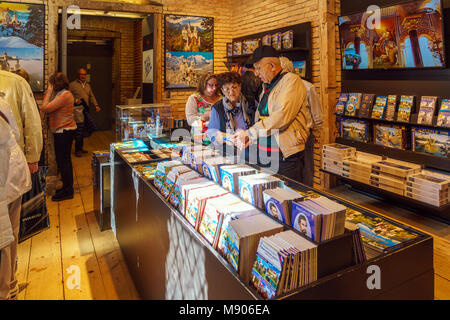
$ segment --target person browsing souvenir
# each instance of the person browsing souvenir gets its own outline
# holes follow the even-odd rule
[[[196,92],[189,97],[186,104],[186,117],[188,124],[192,127],[191,134],[206,133],[210,119],[211,109],[214,104],[221,99],[221,97],[218,91],[218,81],[217,76],[211,73],[207,73],[200,78]]]
[[[241,130],[247,130],[251,124],[251,120],[248,115],[248,103],[241,91],[241,76],[235,72],[227,72],[219,75],[219,83],[220,89],[223,94],[223,98],[216,103],[212,108],[207,136],[212,143],[216,145],[220,145],[226,143],[233,144],[233,134]]]
[[[257,145],[258,163],[261,167],[272,167],[274,159],[278,160],[277,173],[297,181],[303,181],[304,151],[309,134],[309,129],[307,125],[310,121],[308,117],[312,116],[307,111],[308,107],[307,92],[302,80],[295,74],[283,72],[278,53],[272,46],[260,46],[254,51],[251,61],[255,69],[255,73],[264,83],[255,117],[256,123],[247,130],[243,130],[234,134],[234,139],[238,148],[245,149],[252,143]]]

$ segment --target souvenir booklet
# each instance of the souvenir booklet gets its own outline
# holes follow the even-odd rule
[[[348,139],[360,141],[365,143],[370,142],[369,126],[369,122],[366,120],[362,120],[347,118],[343,118],[341,122],[341,129],[342,137]]]
[[[436,129],[429,129],[416,127],[412,127],[412,150],[416,152],[424,153],[447,158],[450,157],[450,130]]]
[[[261,41],[263,42],[260,44],[265,45],[271,46],[272,44],[272,36],[270,35],[267,35],[263,36]]]
[[[372,109],[372,113],[371,118],[376,119],[383,119],[385,114],[385,112],[387,105],[388,97],[386,96],[377,96],[375,100],[375,102]]]
[[[414,96],[406,96],[402,95],[400,98],[399,107],[398,105],[397,121],[404,122],[410,122],[410,118],[411,114],[414,104]]]
[[[276,188],[272,189],[264,190],[263,195],[266,212],[271,215],[278,220],[288,225],[291,225],[292,202],[301,200],[304,197],[297,192],[291,190],[280,188]]]
[[[268,173],[257,173],[257,174],[241,176],[239,178],[239,195],[241,199],[251,204],[260,209],[264,210],[264,206],[263,191],[267,189],[271,189],[283,186],[282,185],[282,181]]]
[[[361,105],[359,109],[359,117],[362,118],[370,118],[370,116],[372,109],[375,97],[375,95],[373,94],[363,94],[361,100]]]
[[[441,106],[439,111],[437,123],[437,126],[444,127],[450,127],[450,100],[448,99],[443,99],[441,102]]]
[[[434,113],[437,100],[437,97],[433,96],[422,96],[421,99],[418,118],[418,124],[427,124],[431,125],[433,120]]]
[[[281,38],[281,34],[282,33],[278,32],[272,35],[272,46],[277,50],[281,50],[282,48]]]
[[[341,93],[339,97],[338,101],[335,108],[335,114],[337,114],[341,115],[344,113],[345,107],[347,103],[348,99],[348,93]]]
[[[293,47],[293,32],[292,30],[288,30],[288,31],[282,33],[281,37],[282,39],[282,48],[285,49],[292,49]]]
[[[257,47],[258,49],[260,40],[258,39],[251,39],[249,40],[244,40],[242,46],[242,53],[243,55],[248,54],[252,54]]]
[[[233,56],[237,56],[242,55],[242,41],[235,41],[237,42],[233,42]]]
[[[227,43],[227,57],[229,57],[233,56],[233,44],[231,43]]]
[[[356,116],[358,113],[361,102],[362,93],[349,93],[348,97],[348,101],[347,101],[344,114],[350,116]]]
[[[370,249],[379,252],[385,252],[405,244],[418,237],[418,234],[409,231],[393,224],[378,216],[374,216],[362,213],[349,208],[348,207],[346,215],[346,221],[353,223],[359,227],[365,249],[369,248]]]
[[[386,110],[385,115],[385,119],[389,121],[393,121],[395,119],[395,115],[397,107],[397,95],[389,95],[388,98]]]
[[[374,124],[374,140],[375,144],[387,147],[405,150],[407,147],[407,134],[406,127],[402,126],[383,124]]]
[[[220,171],[221,183],[222,187],[229,191],[239,195],[239,179],[238,181],[239,176],[246,175],[256,174],[257,170],[247,165],[243,164],[237,164],[235,165],[227,165],[221,166]]]
[[[224,251],[225,257],[239,274],[245,283],[249,283],[253,265],[256,257],[257,246],[261,237],[272,235],[283,231],[283,226],[264,214],[257,214],[231,221],[229,224],[227,242]]]

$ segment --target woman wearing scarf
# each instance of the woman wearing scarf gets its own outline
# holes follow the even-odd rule
[[[233,145],[233,134],[240,130],[247,130],[249,127],[251,122],[247,112],[248,104],[246,99],[241,92],[241,78],[239,74],[235,72],[227,72],[219,75],[219,86],[223,94],[223,98],[216,103],[213,107],[211,113],[207,136],[216,147],[222,145],[225,151],[226,144]]]

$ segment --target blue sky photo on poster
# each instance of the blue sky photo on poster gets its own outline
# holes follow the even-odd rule
[[[166,84],[166,88],[183,88],[196,87],[199,78],[204,74],[208,72],[213,72],[213,52],[182,52],[166,51],[165,64],[166,72],[165,76]]]
[[[0,2],[0,66],[2,70],[13,71],[20,69],[24,69],[30,75],[30,84],[33,91],[43,91],[44,65],[44,5],[35,4]]]

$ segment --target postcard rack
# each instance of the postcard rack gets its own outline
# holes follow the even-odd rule
[[[190,225],[162,196],[151,183],[142,179],[117,151],[114,151],[112,207],[115,222],[114,229],[130,272],[141,298],[150,299],[261,299],[258,293],[241,279],[228,263]],[[420,235],[415,241],[396,251],[381,255],[362,264],[356,264],[354,260],[352,239],[349,233],[323,243],[319,247],[318,269],[319,280],[307,286],[276,298],[283,299],[387,299],[405,298],[416,299],[433,299],[434,293],[432,248],[433,242],[430,236],[414,230]],[[380,290],[372,290],[367,287],[367,267],[374,264],[378,265],[383,271],[383,285]],[[313,190],[289,180],[287,184],[305,190]],[[345,205],[354,207],[353,203],[345,203]],[[342,201],[326,195],[334,200]]]

